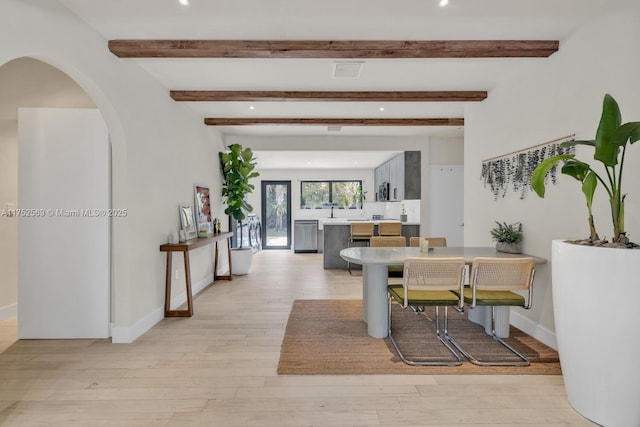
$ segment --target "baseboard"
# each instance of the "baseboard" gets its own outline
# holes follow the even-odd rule
[[[13,317],[17,316],[17,304],[12,304],[2,307],[0,307],[0,321],[3,320]]]
[[[555,332],[554,332],[542,327],[529,319],[512,310],[510,314],[510,323],[514,326],[541,342],[555,350],[558,348]]]
[[[196,284],[192,283],[192,295],[194,296],[196,295],[214,281],[212,273],[211,275],[195,283]],[[186,289],[179,294],[171,298],[171,307],[176,307],[186,303],[187,300],[186,295]]]
[[[131,343],[153,327],[164,318],[164,304],[160,307],[155,309],[150,313],[132,325],[130,326],[117,326],[111,323],[111,334],[113,343]],[[212,283],[214,275],[210,275],[192,285],[192,294],[195,295]],[[177,307],[187,302],[186,290],[172,298],[171,303],[171,307]]]
[[[123,343],[127,344],[135,341],[139,337],[149,330],[164,318],[164,307],[161,307],[154,310],[131,326],[117,326],[112,323],[111,326],[111,331],[112,343]]]

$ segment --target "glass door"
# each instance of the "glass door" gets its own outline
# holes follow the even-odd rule
[[[262,223],[262,245],[263,249],[291,249],[291,181],[262,181],[261,185],[262,191],[261,201]]]

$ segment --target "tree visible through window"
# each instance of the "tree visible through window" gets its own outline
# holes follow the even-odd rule
[[[355,196],[362,185],[362,181],[301,181],[300,206],[303,209],[316,209],[327,208],[334,206],[346,209],[351,208],[356,208],[356,198]]]

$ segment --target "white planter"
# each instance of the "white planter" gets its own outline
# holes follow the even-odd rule
[[[235,275],[245,275],[249,272],[251,265],[252,261],[253,251],[251,247],[241,248],[243,249],[235,248],[231,250],[232,274]]]
[[[638,277],[638,267],[640,263],[640,250],[589,247],[571,244],[556,239],[552,245],[552,287],[555,323],[559,354],[568,398],[572,406],[585,417],[603,426],[616,427],[640,426],[640,364],[637,359],[640,349],[638,330],[640,326],[640,281]]]

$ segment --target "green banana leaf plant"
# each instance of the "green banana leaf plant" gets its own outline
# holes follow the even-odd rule
[[[593,158],[601,163],[604,168],[604,172],[598,173],[588,164],[576,159],[574,155],[564,154],[547,159],[540,163],[533,172],[531,180],[532,187],[538,196],[543,198],[545,194],[545,178],[549,170],[560,162],[564,162],[561,172],[572,177],[581,182],[587,205],[590,234],[589,240],[593,245],[600,240],[594,224],[592,210],[593,199],[599,182],[607,193],[610,204],[613,228],[613,242],[624,245],[630,245],[629,240],[626,235],[624,221],[624,203],[626,194],[622,193],[623,173],[627,143],[632,144],[640,139],[640,122],[630,122],[622,124],[622,118],[618,104],[611,95],[606,94],[604,98],[601,118],[594,140],[576,140],[564,142],[562,146],[584,145],[594,147],[595,152]]]
[[[252,179],[259,176],[259,173],[254,171],[256,164],[251,148],[244,148],[239,144],[231,144],[228,152],[219,152],[220,165],[224,179],[222,187],[222,193],[223,201],[227,206],[224,212],[229,215],[240,223],[240,231],[242,228],[242,222],[246,217],[245,213],[252,212],[254,208],[246,201],[246,196],[252,192],[256,187],[249,182]],[[242,239],[239,239],[240,247],[242,247]]]

